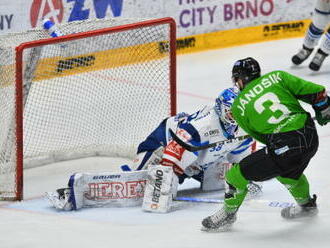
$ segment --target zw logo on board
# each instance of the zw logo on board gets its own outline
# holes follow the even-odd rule
[[[94,65],[95,60],[95,56],[91,55],[90,56],[86,56],[82,57],[72,58],[64,60],[60,60],[58,61],[58,65],[56,71],[60,73],[61,73],[66,70],[69,70],[80,67],[86,67]]]
[[[68,21],[68,22],[80,20],[84,20],[89,19],[90,15],[90,12],[94,10],[96,18],[100,19],[105,18],[107,14],[107,10],[110,8],[114,17],[116,17],[120,16],[123,8],[123,0],[92,0],[93,4],[91,9],[89,8],[85,8],[89,5],[87,5],[88,0],[67,0],[67,2],[73,2],[73,6],[72,6],[70,15]]]

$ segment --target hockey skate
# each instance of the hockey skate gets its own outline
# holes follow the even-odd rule
[[[69,211],[73,209],[72,204],[70,201],[70,196],[71,192],[70,188],[59,188],[61,189],[57,189],[56,192],[46,192],[46,196],[54,207],[59,210]]]
[[[281,214],[282,217],[286,219],[292,219],[304,217],[308,217],[315,216],[318,212],[316,201],[317,197],[316,195],[313,195],[313,199],[312,197],[306,204],[294,206],[289,207],[282,209]]]
[[[229,230],[234,222],[235,222],[237,218],[236,215],[237,210],[235,211],[228,211],[223,208],[218,211],[214,213],[214,214],[203,219],[202,224],[202,231],[212,232],[221,232]]]
[[[307,59],[311,54],[313,50],[314,49],[308,48],[307,47],[303,45],[303,48],[299,50],[299,52],[293,56],[291,60],[292,60],[293,64],[298,65],[299,65]]]
[[[324,60],[324,59],[329,55],[325,53],[320,49],[318,49],[317,53],[316,53],[311,62],[309,65],[309,68],[314,71],[318,71],[322,65],[322,64]]]

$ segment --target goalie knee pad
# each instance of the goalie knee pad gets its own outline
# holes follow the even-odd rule
[[[176,195],[178,180],[177,176],[174,173],[172,167],[166,166],[158,165],[150,168],[149,167],[146,186],[143,200],[142,209],[145,211],[152,212],[165,213],[170,211],[173,195]]]

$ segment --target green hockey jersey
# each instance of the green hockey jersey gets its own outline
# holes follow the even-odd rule
[[[311,98],[305,97],[315,94],[326,89],[322,86],[302,79],[283,71],[273,71],[248,83],[235,100],[232,106],[232,113],[239,126],[245,130],[250,136],[263,143],[267,143],[263,135],[267,134],[285,132],[299,129],[303,127],[307,117],[307,113],[298,101],[301,100],[311,104]]]

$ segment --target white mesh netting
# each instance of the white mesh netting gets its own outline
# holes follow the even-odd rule
[[[96,36],[86,36],[73,41],[67,41],[25,49],[23,55],[23,83],[24,87],[23,108],[24,113],[23,124],[23,140],[24,168],[32,167],[64,160],[94,156],[119,156],[133,158],[138,144],[157,126],[160,121],[171,113],[171,89],[171,80],[170,76],[171,64],[170,49],[160,49],[160,45],[168,44],[170,37],[170,26],[166,24],[144,26]],[[26,32],[0,36],[0,145],[0,198],[10,198],[15,190],[16,180],[16,147],[15,88],[15,47],[24,42],[49,38],[48,33],[40,28]],[[93,20],[63,24],[57,27],[63,35],[138,22],[136,20],[118,19]]]

